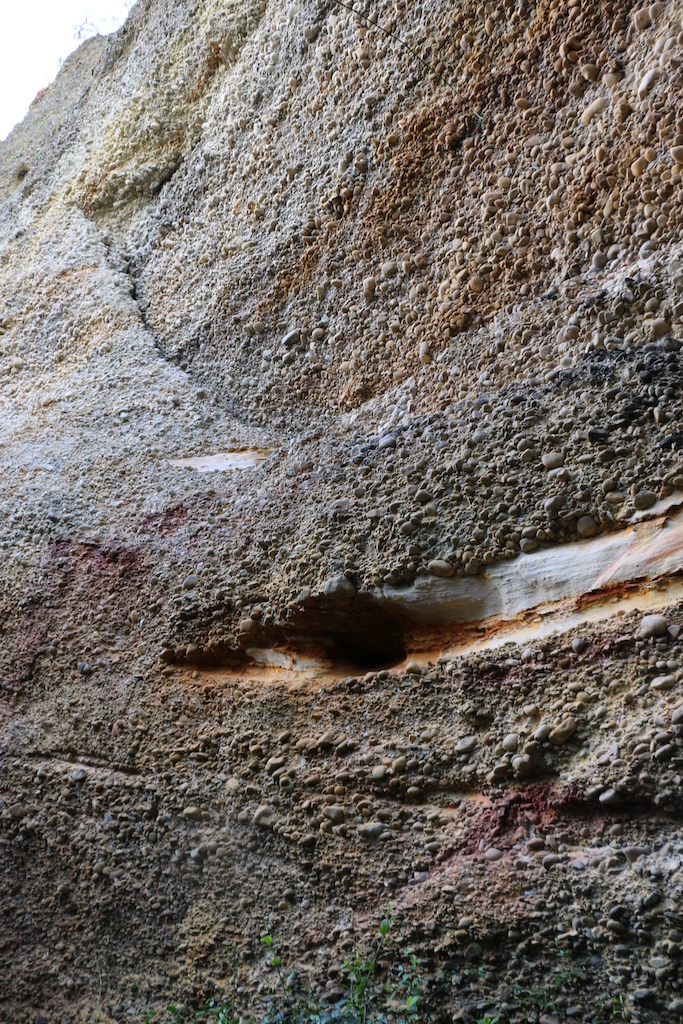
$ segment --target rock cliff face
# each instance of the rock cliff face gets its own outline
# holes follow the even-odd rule
[[[141,1006],[191,1008],[227,989],[236,957],[241,1018],[265,1013],[270,974],[259,963],[259,936],[274,934],[298,979],[331,1006],[345,996],[347,956],[370,942],[389,902],[397,952],[381,969],[390,980],[404,949],[417,955],[428,1021],[679,1021],[683,1010],[683,633],[683,400],[683,189],[682,4],[527,0],[362,4],[140,0],[117,35],[85,43],[0,149],[0,637],[0,949],[2,1021],[91,1020],[102,975],[99,1020],[132,1020]]]

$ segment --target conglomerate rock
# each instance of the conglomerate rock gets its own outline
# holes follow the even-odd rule
[[[346,991],[345,958],[371,940],[389,902],[396,949],[413,951],[425,978],[424,1019],[438,1021],[679,1021],[683,1008],[682,699],[683,407],[681,381],[683,313],[683,5],[506,0],[501,4],[267,2],[139,0],[119,33],[85,43],[0,148],[0,581],[0,1016],[3,1021],[89,1021],[102,985],[99,1020],[133,1020],[140,1007],[194,1006],[225,990],[236,963],[243,1020],[264,1012],[270,977],[259,959],[259,937],[274,934],[287,964],[332,1006]]]

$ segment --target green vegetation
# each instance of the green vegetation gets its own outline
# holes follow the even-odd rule
[[[266,952],[262,963],[266,973],[267,1011],[258,1019],[250,1007],[238,1006],[237,979],[237,947],[233,943],[233,971],[226,996],[221,1000],[211,999],[201,1009],[190,1014],[180,1003],[166,1008],[175,1024],[238,1024],[239,1020],[263,1024],[385,1024],[389,1012],[396,1024],[418,1024],[422,1007],[424,985],[416,958],[408,954],[395,956],[389,938],[390,922],[388,918],[381,922],[377,939],[370,950],[356,952],[344,965],[345,993],[334,1006],[323,1006],[310,985],[302,985],[298,972],[287,968],[271,936],[267,935],[260,940]],[[145,1024],[151,1024],[156,1012],[145,1008],[138,1014]]]
[[[447,974],[439,969],[431,976],[431,997],[427,1003],[427,982],[416,957],[411,951],[394,947],[390,938],[391,920],[387,913],[371,946],[356,951],[343,962],[334,976],[336,1002],[330,1002],[329,992],[324,1003],[320,985],[313,986],[305,970],[287,965],[282,952],[270,935],[262,936],[259,986],[259,1010],[254,1009],[253,996],[237,985],[242,949],[235,941],[230,945],[231,973],[223,993],[208,1000],[198,1009],[179,1000],[163,1009],[149,1008],[140,984],[128,976],[130,987],[142,1004],[135,1017],[144,1024],[310,1024],[420,1024],[445,1000],[453,999],[452,986],[466,985],[473,992],[482,980],[490,978],[483,965],[467,967],[460,973]],[[547,974],[544,981],[524,988],[517,983],[507,997],[526,1021],[536,1021],[541,1014],[550,1013],[564,1021],[567,995],[586,980],[586,974],[573,961],[572,950],[556,949],[557,966]],[[625,1019],[626,999],[623,994],[609,995],[601,986],[602,998],[598,997],[596,1023],[611,1024]],[[476,1024],[500,1024],[500,1014],[485,1013],[476,1019]],[[96,1024],[102,996],[102,976],[98,966],[100,985],[92,1024]]]

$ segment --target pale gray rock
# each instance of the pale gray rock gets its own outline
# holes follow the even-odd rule
[[[379,838],[385,830],[385,825],[381,822],[368,822],[362,825],[359,825],[357,831],[360,838],[367,840],[374,840]]]
[[[260,805],[254,813],[254,824],[263,829],[272,829],[275,819],[274,809],[268,805]]]
[[[325,584],[323,590],[324,595],[331,600],[334,604],[343,605],[350,603],[356,596],[357,592],[355,587],[351,581],[345,576],[338,576],[328,580]]]
[[[640,632],[642,636],[647,638],[664,636],[666,633],[668,622],[664,616],[657,614],[643,616],[640,626]]]

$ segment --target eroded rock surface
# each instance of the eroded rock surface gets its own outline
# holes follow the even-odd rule
[[[331,1005],[346,991],[345,957],[371,939],[390,902],[396,946],[414,951],[426,980],[425,1019],[440,1021],[679,1021],[683,1007],[683,712],[681,634],[683,226],[682,4],[635,7],[605,3],[368,4],[354,13],[335,4],[140,0],[118,34],[83,46],[0,149],[0,545],[0,911],[0,1014],[3,1020],[92,1020],[102,971],[101,1020],[133,1020],[144,1001],[161,1012],[174,999],[191,1009],[227,987],[236,941],[243,1019],[262,1013],[268,992],[258,937],[274,934],[290,966]]]

